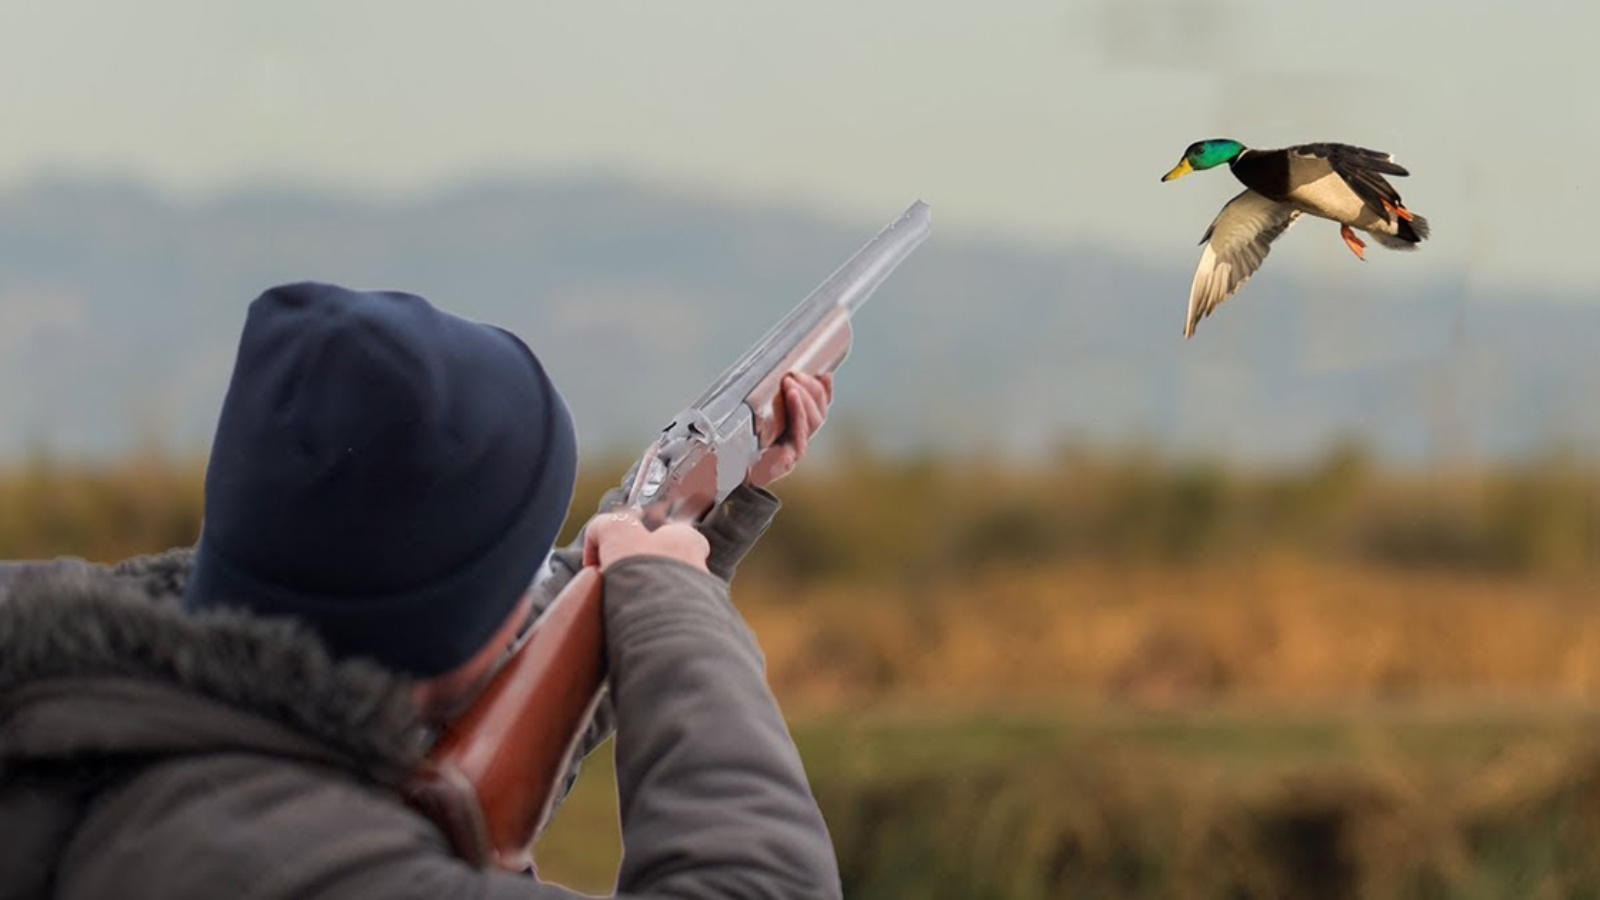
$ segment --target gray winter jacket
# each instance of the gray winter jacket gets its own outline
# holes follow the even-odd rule
[[[187,550],[105,567],[67,561],[0,574],[0,897],[64,898],[550,898],[580,896],[528,877],[474,869],[452,858],[442,832],[402,803],[394,785],[425,751],[425,734],[402,680],[366,661],[333,661],[302,626],[230,612],[187,615],[175,604],[188,570]],[[615,564],[605,576],[605,616],[624,854],[618,895],[646,897],[833,897],[841,893],[833,850],[793,744],[764,680],[759,649],[730,602],[725,582],[670,559],[638,557]],[[752,519],[713,539],[713,564],[725,575],[770,516],[745,507]],[[556,570],[572,560],[558,553]]]

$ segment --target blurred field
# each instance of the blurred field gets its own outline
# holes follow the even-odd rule
[[[1035,464],[882,458],[842,429],[839,461],[780,484],[785,512],[740,573],[735,595],[765,646],[771,680],[788,713],[832,827],[852,896],[973,897],[1600,896],[1600,610],[1600,466],[1563,452],[1486,469],[1411,472],[1379,469],[1353,446],[1291,471],[1240,471],[1202,460],[1171,460],[1136,448],[1072,449]],[[79,555],[103,560],[189,542],[198,531],[201,464],[148,457],[109,465],[70,465],[41,458],[0,473],[0,557]],[[591,767],[540,850],[545,873],[602,890],[616,868],[615,814],[603,755]],[[587,509],[622,465],[587,468],[576,508]]]
[[[1600,881],[1600,757],[1590,743],[1598,719],[1594,710],[1445,708],[1435,706],[1330,712],[1223,710],[1157,716],[1104,709],[827,717],[796,722],[795,732],[839,852],[848,897],[1550,897],[1593,896]],[[602,892],[611,886],[619,854],[608,744],[594,759],[538,848],[542,874],[584,889]]]

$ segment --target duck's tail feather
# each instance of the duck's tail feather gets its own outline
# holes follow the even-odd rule
[[[1416,243],[1429,238],[1431,231],[1429,223],[1425,217],[1413,213],[1409,219],[1402,219],[1399,223],[1399,233],[1402,238]]]
[[[1428,238],[1430,234],[1430,227],[1426,218],[1415,213],[1410,213],[1409,218],[1396,217],[1396,233],[1391,235],[1380,231],[1369,232],[1374,239],[1384,247],[1397,250],[1416,250],[1420,242]]]

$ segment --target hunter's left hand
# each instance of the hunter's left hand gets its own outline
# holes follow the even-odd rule
[[[786,428],[780,439],[764,452],[751,469],[747,481],[752,487],[763,488],[793,471],[805,454],[811,439],[823,425],[833,392],[833,378],[831,373],[818,376],[790,372],[784,377],[779,389],[785,405]]]

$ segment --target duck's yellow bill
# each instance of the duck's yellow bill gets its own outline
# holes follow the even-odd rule
[[[1187,158],[1184,158],[1172,169],[1162,177],[1161,181],[1166,182],[1183,176],[1192,172],[1193,168]]]

